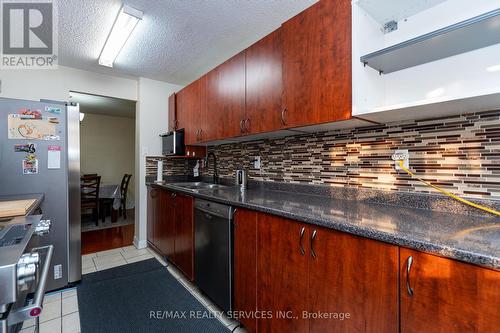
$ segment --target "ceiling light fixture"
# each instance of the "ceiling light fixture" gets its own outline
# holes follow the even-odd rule
[[[500,71],[500,64],[498,65],[494,65],[486,68],[487,71],[490,72],[495,72]]]
[[[99,64],[103,66],[112,67],[115,60],[140,20],[142,20],[143,12],[124,4],[120,10],[106,41],[99,57]]]

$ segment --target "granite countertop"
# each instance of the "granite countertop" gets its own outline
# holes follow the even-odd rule
[[[325,196],[259,188],[242,191],[236,187],[229,187],[217,189],[187,190],[167,183],[163,184],[147,183],[148,185],[184,193],[196,197],[276,215],[377,240],[462,261],[500,270],[500,219],[495,216],[474,216],[414,208],[399,207],[377,203],[370,203],[354,200],[344,200]]]
[[[26,215],[30,215],[34,213],[37,208],[39,208],[44,198],[44,194],[40,193],[33,193],[29,194],[22,194],[4,195],[0,195],[0,201],[8,201],[19,200],[32,199],[36,199],[36,201],[34,205],[32,205]]]

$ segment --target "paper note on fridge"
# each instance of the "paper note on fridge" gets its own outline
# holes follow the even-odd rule
[[[37,140],[35,139],[43,140],[47,137],[54,136],[56,135],[56,126],[58,125],[46,119],[24,119],[15,114],[10,114],[8,117],[8,139],[22,139]]]
[[[61,156],[61,146],[49,146],[48,149],[48,164],[47,168],[50,169],[60,169],[61,165],[60,166]]]

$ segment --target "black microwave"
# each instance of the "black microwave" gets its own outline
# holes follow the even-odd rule
[[[161,135],[162,139],[162,155],[166,156],[177,155],[185,155],[184,132],[184,128],[179,130],[170,132]]]

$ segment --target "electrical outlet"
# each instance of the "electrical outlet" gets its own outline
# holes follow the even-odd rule
[[[60,263],[59,265],[55,265],[54,268],[54,279],[58,279],[62,278],[62,266]]]
[[[254,169],[261,169],[261,157],[259,156],[253,156],[254,160],[253,165]]]
[[[407,149],[403,150],[396,150],[392,157],[391,157],[395,164],[395,169],[397,170],[401,170],[401,168],[399,165],[398,161],[403,160],[403,163],[404,167],[408,169],[409,167],[409,153]]]

